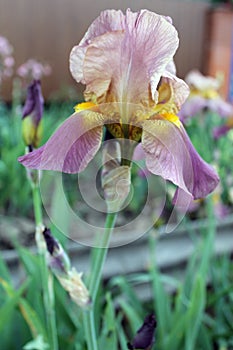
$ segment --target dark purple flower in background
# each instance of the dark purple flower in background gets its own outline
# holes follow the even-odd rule
[[[213,133],[213,137],[216,139],[218,139],[223,136],[227,134],[226,133],[230,130],[228,126],[226,125],[221,125],[223,126],[216,127],[214,128]]]
[[[225,124],[214,128],[213,133],[213,135],[215,139],[218,139],[223,136],[227,134],[232,128],[233,130],[233,118],[232,116],[227,119]]]
[[[154,335],[157,322],[156,321],[154,314],[149,314],[151,315],[147,315],[142,326],[141,327],[137,332],[134,338],[133,339],[132,343],[128,343],[128,349],[132,350],[137,349],[145,349],[150,350],[153,345],[155,340],[155,336]]]
[[[31,146],[37,148],[39,144],[41,137],[41,121],[43,113],[44,105],[44,100],[42,94],[41,88],[41,84],[39,80],[34,80],[28,87],[26,100],[24,105],[22,114],[23,124],[23,130],[22,128],[24,142],[27,146]]]

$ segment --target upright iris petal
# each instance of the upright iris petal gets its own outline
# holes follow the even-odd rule
[[[124,15],[121,11],[111,10],[103,11],[97,19],[92,23],[84,37],[79,44],[72,49],[70,56],[70,70],[76,81],[86,85],[86,89],[84,94],[86,102],[76,107],[77,112],[68,119],[55,133],[43,147],[19,159],[25,166],[40,169],[47,169],[63,171],[69,173],[82,171],[94,156],[100,147],[102,136],[102,127],[106,127],[113,137],[132,140],[141,142],[141,147],[146,159],[147,168],[153,173],[160,175],[176,184],[185,195],[196,198],[205,196],[215,188],[219,180],[214,170],[200,158],[193,147],[177,115],[189,92],[187,84],[176,76],[173,58],[179,43],[177,31],[169,18],[144,10],[134,13],[128,9]],[[184,198],[179,192],[177,198]]]
[[[134,13],[127,9],[125,17],[121,11],[109,10],[103,12],[93,23],[90,27],[84,38],[79,45],[74,47],[70,56],[70,69],[73,76],[77,81],[86,84],[86,89],[85,93],[87,100],[91,99],[94,102],[120,102],[147,103],[149,94],[152,94],[152,99],[157,94],[156,89],[161,76],[167,65],[172,59],[178,46],[178,37],[177,32],[172,24],[167,21],[164,17],[148,11],[144,10]],[[149,92],[149,83],[151,87]]]

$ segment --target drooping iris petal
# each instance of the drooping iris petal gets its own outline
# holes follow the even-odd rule
[[[178,127],[171,123],[165,120],[148,120],[143,122],[143,126],[142,145],[146,155],[146,164],[149,170],[153,173],[161,176],[177,185],[182,190],[188,194],[192,195],[194,199],[201,198],[209,194],[217,185],[219,179],[214,169],[203,160],[198,154],[194,148],[187,134],[182,125]]]
[[[128,10],[123,21],[121,12],[114,11],[117,25],[113,30],[107,30],[102,34],[106,15],[106,29],[109,25],[109,11],[103,12],[101,21],[95,21],[97,27],[101,23],[100,35],[96,35],[98,28],[95,33],[92,27],[93,37],[89,33],[86,40],[72,50],[70,58],[70,69],[75,79],[79,82],[83,82],[87,85],[86,92],[86,98],[92,98],[89,96],[94,95],[98,98],[102,98],[101,102],[105,102],[108,96],[110,99],[113,95],[114,101],[120,102],[124,101],[138,103],[148,101],[148,91],[149,83],[151,87],[152,98],[156,98],[156,89],[160,78],[166,66],[171,60],[178,46],[178,37],[175,28],[164,17],[145,10],[135,13]]]
[[[68,173],[75,173],[84,170],[87,165],[91,160],[99,149],[102,139],[102,127],[103,123],[102,116],[96,112],[86,111],[82,111],[82,112],[74,114],[65,121],[51,137],[47,142],[47,143],[38,149],[19,158],[19,161],[25,166],[29,168],[60,171]]]

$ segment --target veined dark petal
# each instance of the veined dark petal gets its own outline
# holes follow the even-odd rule
[[[29,168],[45,170],[53,170],[68,173],[76,173],[85,169],[85,168],[95,155],[99,148],[102,140],[102,130],[103,120],[100,114],[90,111],[83,111],[74,114],[65,121],[50,138],[45,145],[19,158],[19,161],[25,166]]]
[[[162,176],[163,178],[172,182],[188,194],[192,195],[194,199],[201,198],[206,196],[215,189],[220,179],[214,169],[201,158],[194,148],[187,134],[182,125],[179,127],[168,121],[164,120],[149,120],[144,122],[143,123],[143,130],[142,145],[145,152],[146,160],[146,164],[149,170],[154,174]]]

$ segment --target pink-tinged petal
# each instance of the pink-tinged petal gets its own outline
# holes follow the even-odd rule
[[[217,186],[219,182],[219,178],[215,170],[207,163],[202,159],[195,149],[190,140],[185,130],[182,125],[181,130],[180,129],[185,144],[189,152],[192,163],[193,170],[194,180],[193,184],[187,184],[188,188],[193,195],[195,199],[202,198],[206,196],[214,190]]]
[[[95,38],[104,34],[108,32],[118,31],[124,29],[124,16],[121,10],[107,10],[102,12],[101,12],[100,16],[91,24],[88,30],[79,44],[72,49],[70,56],[70,70],[72,75],[76,81],[81,83],[86,84],[83,74],[83,66],[86,52],[88,47]]]
[[[142,144],[144,150],[146,154],[146,164],[149,170],[153,173],[161,176],[165,179],[171,181],[187,194],[192,195],[194,199],[200,198],[204,197],[214,190],[218,183],[219,179],[214,169],[203,160],[198,154],[191,143],[186,132],[182,126],[179,128],[170,122],[163,120],[147,120],[142,124],[143,129]],[[176,203],[180,204],[181,200]]]
[[[139,143],[136,147],[133,154],[133,158],[132,160],[137,162],[145,160],[145,153],[144,151],[141,143]],[[142,167],[141,165],[138,171],[138,176],[142,178],[147,178],[147,177],[152,175],[152,174],[145,165],[144,162]]]
[[[80,43],[80,45],[81,45],[85,46],[90,44],[93,39],[104,34],[108,32],[112,32],[122,30],[125,28],[125,17],[122,11],[121,10],[117,10],[111,9],[113,10],[106,10],[101,12],[99,17],[95,19],[88,29],[86,33]]]
[[[86,83],[83,74],[83,65],[87,48],[86,46],[74,46],[70,54],[70,60],[69,58],[70,66],[70,70],[73,77],[77,82],[82,82],[80,83],[84,84]]]
[[[121,44],[124,33],[120,32],[110,32],[103,35],[95,39],[92,45],[89,46],[87,52],[85,56],[85,60],[83,69],[83,73],[86,86],[85,94],[88,96],[88,94],[93,94],[98,97],[104,96],[103,101],[97,101],[100,102],[106,102],[105,97],[109,90],[110,85],[112,82],[111,90],[111,94],[115,96],[115,101],[120,101],[120,97],[116,98],[119,93],[117,89],[118,84],[113,84],[114,75],[118,70],[118,75],[120,79],[120,74],[119,70],[120,62],[123,62],[128,58],[121,56]]]
[[[149,11],[143,10],[137,14],[137,16],[128,10],[126,16],[126,18],[129,30],[128,43],[130,46],[132,52],[136,51],[135,58],[132,62],[135,66],[135,75],[140,74],[143,64],[145,67],[146,75],[142,78],[146,79],[148,75],[150,79],[152,98],[156,100],[156,90],[161,76],[169,62],[171,61],[178,47],[179,41],[177,32],[174,26],[170,23],[164,17]],[[143,57],[143,61],[142,63],[141,57]]]
[[[145,10],[134,14],[128,9],[123,21],[122,14],[117,11],[117,25],[112,25],[111,21],[115,22],[114,15],[110,16],[111,12],[108,12],[108,16],[102,15],[102,20],[98,19],[96,23],[101,27],[95,32],[96,24],[84,38],[79,46],[74,48],[71,54],[70,63],[71,71],[75,79],[86,84],[86,96],[94,94],[98,98],[102,97],[102,102],[108,92],[114,97],[114,101],[121,102],[125,101],[137,103],[148,101],[148,88],[151,83],[152,98],[156,98],[156,89],[160,78],[166,66],[171,60],[178,46],[178,38],[176,29],[164,17]]]
[[[172,60],[167,64],[166,68],[166,72],[167,71],[172,74],[175,75],[176,75],[176,66],[174,60]]]
[[[50,138],[47,143],[38,149],[19,158],[19,161],[26,167],[35,169],[61,171],[67,173],[75,173],[80,172],[85,169],[85,168],[95,155],[99,148],[102,140],[102,127],[103,123],[102,116],[97,113],[89,111],[84,111],[79,113],[75,113],[64,122]]]
[[[134,162],[135,161],[145,160],[145,152],[143,148],[141,143],[139,143],[136,147],[134,151],[133,158]]]

